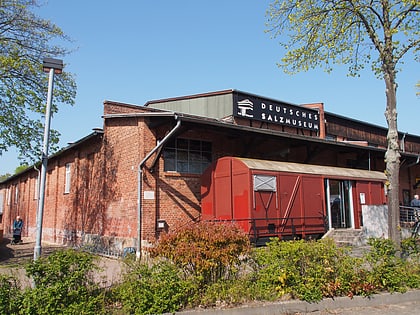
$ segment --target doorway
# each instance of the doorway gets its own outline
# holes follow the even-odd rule
[[[340,180],[326,179],[326,192],[327,196],[326,200],[330,202],[327,204],[329,223],[330,228],[352,228],[354,225],[353,207],[352,198],[352,188],[351,181],[345,180]]]

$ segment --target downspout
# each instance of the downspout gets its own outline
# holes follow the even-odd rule
[[[160,148],[164,145],[179,128],[181,125],[181,121],[175,113],[174,117],[176,121],[176,125],[162,140],[158,142],[157,146],[152,149],[143,159],[138,166],[138,185],[137,189],[138,199],[138,206],[137,210],[138,214],[137,223],[137,240],[138,238],[136,249],[136,256],[138,261],[141,257],[141,238],[142,232],[141,228],[142,222],[142,183],[143,173],[142,169],[146,161]]]
[[[405,139],[407,135],[407,133],[404,133],[400,143],[400,150],[403,152],[405,152]]]

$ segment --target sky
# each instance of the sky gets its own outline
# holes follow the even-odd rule
[[[230,89],[235,89],[294,104],[322,102],[326,111],[386,128],[386,122],[384,114],[386,103],[384,81],[376,78],[368,67],[358,78],[347,77],[347,67],[336,67],[330,75],[318,69],[289,76],[276,66],[284,53],[279,44],[280,38],[273,39],[265,32],[267,19],[266,12],[272,0],[186,0],[170,1],[122,0],[117,2],[108,0],[41,0],[43,4],[35,13],[59,26],[74,41],[69,47],[76,48],[71,54],[64,57],[65,70],[74,74],[77,85],[76,105],[59,104],[59,113],[52,118],[51,127],[61,132],[60,148],[91,134],[93,128],[102,128],[103,100],[109,100],[138,105],[145,105],[146,101]],[[420,80],[420,63],[406,61],[397,77],[398,87],[397,93],[398,131],[420,135],[420,98],[414,85]],[[0,174],[13,173],[19,163],[15,150],[11,149],[0,157]]]

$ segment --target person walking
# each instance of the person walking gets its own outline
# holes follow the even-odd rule
[[[23,225],[23,221],[21,217],[19,216],[17,216],[15,221],[13,223],[13,237],[12,244],[15,244],[22,243],[21,235],[22,233]]]

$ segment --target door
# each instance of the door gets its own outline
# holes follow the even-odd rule
[[[327,195],[327,202],[329,199],[329,205],[326,206],[329,210],[329,226],[333,228],[350,228],[354,226],[353,207],[351,190],[351,182],[347,180],[338,180],[326,179]]]
[[[254,232],[257,237],[267,236],[276,234],[278,220],[277,187],[277,180],[276,176],[256,174],[253,177],[254,203],[252,221]]]

